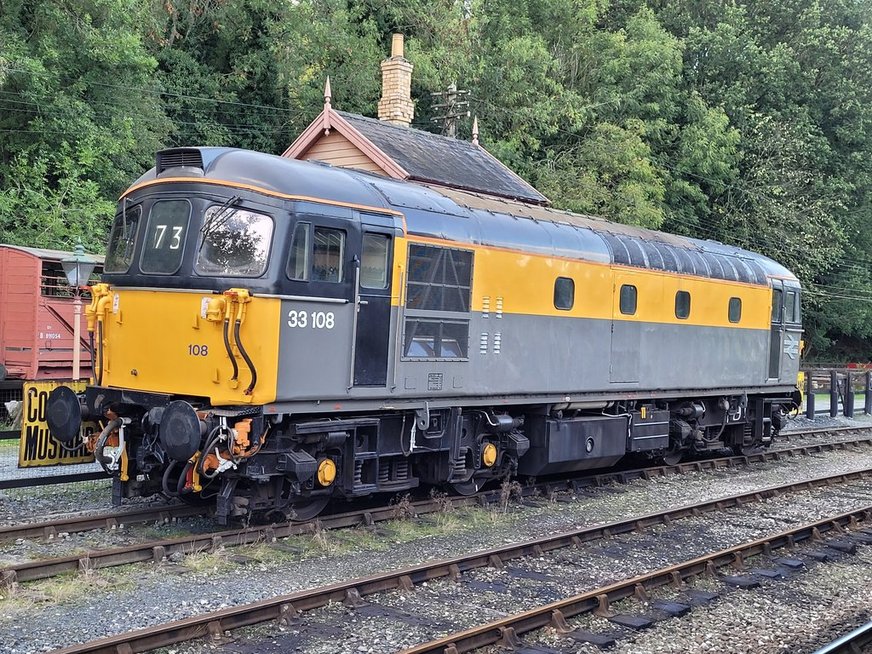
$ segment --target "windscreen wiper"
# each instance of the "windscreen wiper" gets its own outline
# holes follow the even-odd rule
[[[236,211],[228,211],[241,199],[239,195],[234,195],[221,205],[203,225],[200,230],[200,234],[203,236],[200,248],[205,242],[207,237],[222,227],[226,222]]]

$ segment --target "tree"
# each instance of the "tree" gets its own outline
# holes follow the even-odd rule
[[[4,47],[0,56],[0,144],[0,241],[52,247],[69,247],[80,236],[90,250],[102,250],[116,195],[148,166],[169,128],[151,77],[157,62],[146,53],[137,29],[142,13],[137,4],[124,0],[95,0],[73,4],[38,0],[30,3],[6,3],[0,21],[0,41]]]

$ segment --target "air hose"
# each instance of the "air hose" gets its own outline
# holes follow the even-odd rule
[[[111,460],[103,456],[103,451],[107,441],[112,432],[120,428],[123,424],[123,418],[116,418],[108,423],[101,432],[96,442],[95,449],[95,458],[100,464],[104,471],[111,476],[115,476],[115,471],[111,470],[108,466]]]
[[[96,383],[100,387],[102,384],[104,361],[103,350],[103,325],[102,320],[98,320],[97,327],[98,332],[97,345],[97,357],[99,360],[99,365],[98,367],[99,373],[95,375]]]
[[[257,382],[257,371],[251,359],[245,349],[240,339],[240,333],[241,321],[238,317],[235,321],[234,330],[234,337],[239,350],[251,373],[251,382],[244,392],[244,395],[250,395]]]
[[[177,467],[178,462],[173,459],[164,471],[162,478],[162,486],[164,494],[170,498],[177,497],[179,494],[178,489],[174,490],[170,490],[170,479],[172,471]]]
[[[238,379],[238,366],[234,355],[232,349],[229,338],[229,318],[225,317],[223,329],[223,338],[226,351],[231,361],[233,369],[233,374],[231,378],[234,381]],[[240,351],[242,348],[240,344]]]

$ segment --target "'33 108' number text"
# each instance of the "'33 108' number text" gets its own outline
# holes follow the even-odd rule
[[[335,317],[333,312],[313,311],[309,312],[305,311],[290,310],[288,314],[288,318],[287,323],[289,327],[296,328],[305,328],[310,327],[316,329],[333,329],[335,324]]]

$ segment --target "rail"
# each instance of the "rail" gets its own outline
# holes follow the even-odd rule
[[[458,654],[501,642],[511,642],[517,635],[552,625],[561,632],[567,630],[566,619],[585,613],[596,611],[607,612],[611,603],[635,596],[646,596],[650,590],[669,585],[680,586],[683,582],[698,577],[715,575],[718,569],[729,566],[740,566],[745,558],[758,555],[769,555],[777,549],[792,548],[798,543],[820,539],[825,533],[839,533],[859,523],[872,521],[872,506],[814,522],[770,536],[716,552],[555,602],[484,625],[453,634],[403,651],[402,654]]]
[[[574,531],[440,561],[432,562],[258,601],[99,639],[58,650],[59,654],[138,652],[171,645],[210,634],[220,638],[226,631],[271,620],[291,619],[301,612],[321,607],[331,602],[355,602],[364,596],[399,589],[408,590],[419,584],[441,578],[457,579],[466,571],[489,566],[501,566],[505,560],[575,546],[594,530],[602,536],[619,533],[618,529],[636,529],[641,517],[626,521]],[[840,531],[872,518],[872,506],[830,517],[771,536],[739,545],[585,593],[406,650],[406,654],[461,652],[500,642],[509,632],[526,632],[552,623],[565,624],[565,618],[596,609],[607,610],[610,603],[669,584],[679,584],[693,577],[714,573],[718,568],[739,563],[746,557],[771,552],[804,541],[820,538],[822,534]],[[693,515],[693,507],[682,507]]]
[[[822,648],[818,649],[814,654],[856,654],[860,652],[867,651],[865,648],[872,644],[872,620],[866,624],[854,630],[830,643]]]

